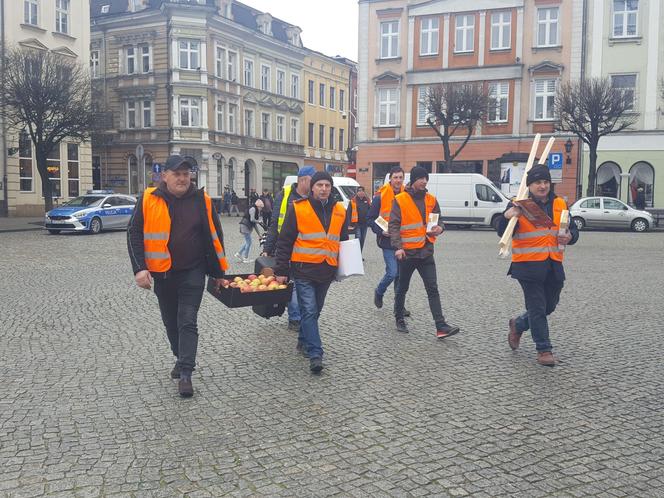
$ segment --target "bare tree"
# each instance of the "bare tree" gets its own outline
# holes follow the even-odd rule
[[[555,106],[559,121],[556,128],[560,131],[571,132],[588,145],[590,152],[590,161],[588,175],[587,196],[595,195],[597,152],[599,140],[604,136],[622,131],[638,121],[638,113],[633,111],[634,96],[633,92],[613,87],[609,78],[591,78],[562,84],[558,89]]]
[[[487,91],[481,83],[442,83],[429,88],[425,97],[421,102],[427,114],[426,122],[435,132],[442,142],[445,162],[444,172],[450,172],[453,160],[458,156],[470,139],[476,128],[485,118],[488,107],[492,99],[488,95]],[[463,132],[465,136],[454,152],[451,151],[450,142],[457,132]]]
[[[53,52],[13,47],[7,50],[3,63],[5,67],[2,85],[2,94],[3,104],[0,109],[8,127],[16,132],[26,131],[34,145],[37,168],[40,175],[46,212],[53,208],[52,186],[46,160],[51,153],[63,140],[84,141],[90,137],[95,123],[95,113],[91,99],[90,80],[87,68]]]

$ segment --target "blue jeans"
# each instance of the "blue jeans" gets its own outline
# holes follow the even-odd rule
[[[396,289],[396,282],[398,275],[398,267],[394,249],[382,249],[384,261],[385,261],[385,274],[379,283],[376,289],[376,293],[380,296],[383,296],[386,292],[391,283],[395,282],[395,291]]]
[[[552,350],[552,345],[549,338],[549,332],[547,316],[555,310],[559,300],[561,291],[563,287],[563,282],[555,279],[553,273],[549,273],[544,282],[520,280],[519,281],[524,293],[526,308],[526,312],[516,318],[516,328],[519,335],[530,329],[534,343],[535,342],[537,352],[546,352]]]
[[[318,324],[318,320],[324,304],[325,298],[331,282],[322,283],[301,279],[296,279],[295,283],[301,316],[299,339],[303,342],[306,350],[310,358],[323,358],[323,351]]]
[[[238,252],[240,256],[244,256],[244,258],[248,258],[252,242],[251,237],[251,233],[247,233],[245,234],[241,234],[243,235],[245,240]]]
[[[287,306],[288,316],[289,321],[301,321],[301,317],[297,294],[297,289],[294,287],[291,298]],[[300,333],[301,335],[301,328]]]
[[[366,238],[367,230],[367,225],[358,225],[356,228],[356,236],[360,241],[361,250],[363,250],[364,243]]]

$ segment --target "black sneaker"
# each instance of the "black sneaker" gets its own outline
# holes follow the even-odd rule
[[[289,320],[288,325],[288,330],[293,331],[299,331],[300,327],[300,321],[294,320]]]
[[[379,309],[383,307],[383,296],[380,295],[376,292],[374,292],[374,305]]]
[[[439,339],[443,339],[456,334],[460,331],[460,327],[450,325],[445,323],[444,325],[437,327],[436,336]]]
[[[192,397],[194,392],[193,389],[192,381],[190,376],[181,376],[178,385],[178,391],[180,396],[185,398]]]
[[[308,353],[304,342],[300,341],[297,342],[296,351],[303,355],[306,358],[308,358]]]
[[[409,331],[407,326],[404,320],[402,319],[397,319],[396,321],[396,325],[397,331],[404,333],[408,333]]]
[[[181,371],[180,366],[176,363],[170,373],[170,378],[176,380],[180,378]]]
[[[310,371],[314,374],[320,374],[324,367],[323,368],[322,358],[319,357],[315,357],[310,359]]]

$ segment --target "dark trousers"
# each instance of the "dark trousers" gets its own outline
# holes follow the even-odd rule
[[[266,230],[269,226],[271,221],[272,215],[272,213],[263,211],[262,214],[263,222],[265,226],[265,228]]]
[[[202,298],[205,285],[205,264],[190,270],[176,271],[170,272],[165,279],[154,279],[154,290],[158,300],[162,318],[173,354],[177,357],[177,363],[183,372],[190,373],[195,368],[198,337],[197,316]]]
[[[366,238],[367,230],[367,225],[357,225],[356,228],[355,234],[356,238],[359,238],[360,242],[361,250],[363,250],[364,243]]]
[[[551,314],[556,308],[564,282],[556,279],[553,273],[550,271],[544,281],[538,281],[518,280],[521,286],[524,294],[526,309],[527,311],[521,315],[516,320],[516,328],[518,333],[522,333],[530,329],[534,341],[538,352],[544,352],[553,350],[549,337],[549,332],[547,316]]]
[[[404,311],[405,299],[413,273],[417,270],[423,281],[428,298],[431,313],[437,328],[445,325],[446,321],[443,315],[439,292],[438,290],[436,268],[433,255],[423,259],[413,258],[404,259],[398,262],[398,279],[396,280],[395,315],[397,320],[404,320]]]

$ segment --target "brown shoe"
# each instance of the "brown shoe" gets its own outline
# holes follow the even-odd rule
[[[516,325],[516,319],[509,319],[509,326],[508,343],[512,350],[515,350],[519,348],[519,346],[521,335],[517,332]]]
[[[181,377],[178,383],[178,389],[180,397],[192,397],[194,392],[192,382],[190,377]]]
[[[552,367],[556,365],[556,360],[551,351],[545,352],[537,352],[537,361],[540,365]]]

